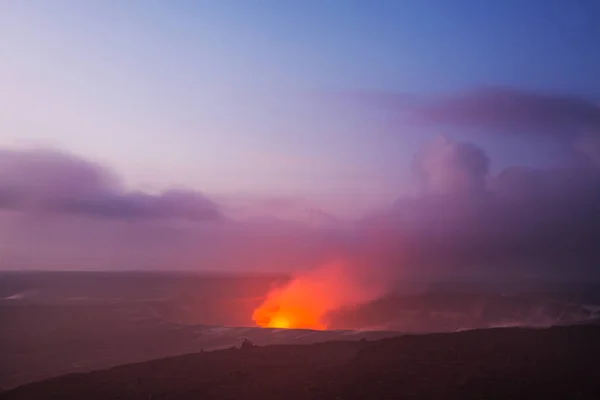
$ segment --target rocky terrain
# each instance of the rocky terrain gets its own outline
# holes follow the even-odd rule
[[[43,272],[37,273],[0,273],[0,390],[7,390],[17,386],[70,373],[81,373],[149,360],[231,347],[247,337],[260,346],[276,344],[307,344],[337,340],[374,340],[406,333],[450,332],[461,330],[499,326],[530,326],[545,327],[558,324],[588,323],[598,319],[598,307],[588,305],[600,303],[596,286],[562,285],[556,288],[546,285],[540,288],[518,287],[513,284],[500,287],[457,283],[423,287],[411,284],[404,288],[400,294],[390,295],[352,309],[341,310],[329,316],[330,331],[282,330],[256,328],[251,318],[253,309],[259,305],[268,289],[286,278],[276,276],[121,272],[117,273],[97,272]]]
[[[410,335],[373,341],[340,341],[306,345],[275,345],[240,349],[236,348],[192,354],[117,367],[106,370],[82,374],[72,374],[24,386],[0,394],[0,399],[285,399],[573,399],[599,399],[600,395],[600,327],[591,325],[542,329],[505,328],[425,335]]]

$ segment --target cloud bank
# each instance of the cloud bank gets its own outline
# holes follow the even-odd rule
[[[456,142],[444,137],[438,137],[415,156],[414,163],[421,179],[423,189],[417,196],[399,198],[389,210],[365,221],[366,226],[385,232],[390,247],[384,251],[394,254],[394,245],[401,249],[403,264],[429,268],[435,271],[500,271],[504,269],[519,269],[542,272],[600,271],[600,250],[597,245],[600,239],[600,170],[581,155],[581,162],[548,169],[540,169],[517,166],[506,168],[496,175],[489,175],[488,160],[483,150],[471,143]]]
[[[403,126],[395,128],[405,134],[412,124],[434,128],[474,130],[482,135],[519,135],[526,140],[542,137],[553,141],[561,153],[548,168],[514,165],[492,174],[490,168],[490,157],[475,143],[465,142],[440,135],[417,151],[412,161],[412,169],[420,189],[416,195],[399,197],[390,208],[365,218],[359,224],[364,244],[370,242],[370,258],[385,266],[384,270],[428,272],[435,275],[456,274],[467,271],[474,273],[563,273],[575,276],[579,273],[600,273],[600,252],[596,244],[600,239],[600,103],[580,97],[499,87],[486,87],[455,95],[425,99],[412,99],[404,94],[354,94],[350,99],[358,99],[368,106],[397,113]],[[391,276],[405,274],[392,271]]]
[[[586,132],[594,132],[600,135],[600,105],[589,100],[570,96],[542,93],[538,93],[506,88],[486,88],[435,101],[416,109],[415,117],[419,122],[479,128],[516,134],[525,133],[548,135],[559,137],[571,137]]]
[[[157,195],[122,190],[118,183],[118,179],[105,169],[75,156],[59,152],[42,150],[26,151],[2,150],[0,154],[0,208],[19,211],[37,212],[51,214],[71,214],[96,217],[122,219],[182,219],[196,221],[217,221],[223,218],[218,206],[201,194],[195,192],[182,190],[169,190]]]
[[[226,219],[223,206],[194,191],[166,191],[157,195],[123,190],[118,179],[105,168],[68,154],[44,151],[0,151],[0,255],[4,269],[18,264],[34,268],[53,259],[58,266],[69,264],[72,268],[148,268],[169,269],[292,270],[314,267],[341,258],[362,279],[389,282],[407,277],[470,274],[550,274],[576,276],[600,276],[600,169],[595,105],[569,98],[512,91],[484,91],[475,96],[440,101],[434,108],[421,108],[422,115],[445,115],[431,121],[465,125],[484,124],[500,134],[522,128],[556,137],[571,158],[544,169],[514,165],[492,174],[489,156],[476,144],[440,135],[415,152],[411,167],[420,189],[416,194],[390,200],[390,207],[354,221],[342,221],[321,210],[309,210],[296,221],[283,221],[267,213],[292,208],[304,203],[290,199],[266,201],[259,206],[243,199],[234,207],[246,216],[257,210],[260,218]]]
[[[442,127],[475,128],[489,134],[538,135],[559,138],[571,138],[584,134],[600,136],[600,101],[575,96],[551,93],[542,93],[507,87],[499,87],[489,86],[451,95],[420,99],[403,93],[355,93],[343,97],[357,100],[374,108],[401,113],[405,122]]]

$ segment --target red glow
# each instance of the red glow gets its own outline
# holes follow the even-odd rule
[[[366,291],[349,275],[346,267],[341,263],[334,263],[297,276],[284,286],[271,291],[262,305],[253,312],[253,319],[257,325],[262,327],[277,328],[306,329],[323,330],[328,328],[327,322],[323,319],[328,312],[343,306],[364,301],[373,297],[374,291]]]

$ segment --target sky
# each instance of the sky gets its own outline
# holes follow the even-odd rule
[[[63,239],[62,246],[46,244],[51,252],[83,237],[88,225],[129,218],[170,220],[231,219],[244,224],[252,218],[324,224],[370,221],[382,215],[397,214],[397,204],[420,203],[409,219],[419,228],[402,226],[404,234],[432,225],[439,210],[465,207],[464,193],[493,197],[484,213],[497,216],[508,211],[496,209],[501,189],[512,194],[525,178],[581,186],[552,187],[526,198],[524,209],[549,199],[549,193],[567,193],[582,197],[559,200],[569,204],[594,203],[600,128],[600,49],[600,4],[593,0],[513,0],[486,2],[471,0],[333,1],[268,1],[264,0],[145,1],[3,0],[0,4],[0,167],[0,202],[4,206],[4,235],[14,239],[3,247],[10,261],[34,240],[30,218],[53,214],[50,230]],[[186,239],[173,244],[166,257],[191,253],[194,240],[182,233]],[[455,231],[479,232],[461,216],[452,226],[445,214],[438,218]],[[556,213],[549,212],[535,220],[557,223]],[[431,194],[449,196],[443,203],[428,202]],[[147,236],[151,228],[127,225]],[[562,181],[544,174],[570,176]],[[537,233],[540,228],[532,223],[526,227]],[[561,202],[546,207],[566,207]]]

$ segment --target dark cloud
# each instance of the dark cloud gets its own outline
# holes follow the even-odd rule
[[[443,97],[427,98],[418,98],[402,93],[374,93],[370,92],[354,93],[347,93],[339,97],[343,102],[355,101],[361,104],[401,114],[400,122],[424,125],[454,126],[462,128],[472,128],[481,129],[488,133],[529,134],[559,138],[570,138],[582,136],[600,137],[600,101],[561,94],[543,93],[503,87],[484,87],[466,92]]]
[[[0,150],[0,198],[4,199],[3,204],[16,208],[44,208],[68,199],[93,196],[99,194],[115,192],[118,190],[117,180],[106,171],[94,164],[70,155],[53,151],[38,150],[34,151],[18,151]]]
[[[491,134],[520,134],[554,138],[562,145],[562,158],[550,168],[511,166],[491,176],[489,169],[489,160],[484,151],[474,144],[454,141],[441,136],[427,144],[414,156],[413,169],[422,188],[418,194],[399,198],[389,210],[364,221],[363,227],[378,250],[373,253],[395,275],[398,268],[407,271],[434,271],[439,274],[456,273],[461,270],[538,272],[542,273],[561,272],[572,276],[589,271],[600,276],[600,181],[600,105],[581,98],[501,88],[485,88],[461,95],[411,104],[391,100],[387,95],[369,103],[378,106],[387,105],[389,110],[401,112],[409,121],[426,124],[480,129]]]
[[[463,143],[455,142],[443,136],[439,136],[433,141],[425,146],[415,157],[413,161],[413,168],[423,185],[423,189],[428,193],[441,194],[482,194],[485,190],[485,181],[489,168],[489,159],[481,149],[470,143]]]
[[[176,190],[167,191],[157,195],[135,192],[126,192],[121,189],[116,178],[100,166],[70,155],[53,151],[5,151],[0,151],[0,207],[20,211],[32,211],[44,213],[73,214],[106,218],[129,219],[181,219],[197,221],[213,221],[222,219],[218,206],[199,193],[190,191]]]
[[[467,93],[433,101],[416,109],[413,115],[417,122],[479,128],[499,132],[526,133],[564,137],[572,137],[585,133],[600,134],[600,104],[581,98],[545,93],[538,93],[506,88],[486,88]]]
[[[366,221],[366,229],[377,230],[389,246],[380,252],[383,258],[389,256],[399,265],[425,267],[439,271],[455,271],[466,268],[486,270],[519,268],[523,271],[591,271],[600,272],[600,190],[600,169],[590,163],[582,162],[545,169],[522,167],[510,167],[493,176],[488,173],[487,158],[481,149],[472,144],[455,142],[446,138],[437,138],[416,155],[415,160],[423,180],[423,191],[416,195],[399,199],[388,212]]]

